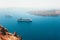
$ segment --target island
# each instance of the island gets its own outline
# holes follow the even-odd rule
[[[30,11],[29,13],[34,15],[43,16],[59,16],[60,14],[60,10],[32,10],[34,11]]]
[[[6,14],[5,17],[10,18],[12,18],[12,15]]]
[[[19,37],[15,31],[14,34],[10,33],[7,29],[0,25],[0,40],[22,40],[22,37]]]

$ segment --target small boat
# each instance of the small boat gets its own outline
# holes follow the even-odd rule
[[[16,21],[21,22],[32,22],[32,19],[28,18],[20,18]]]

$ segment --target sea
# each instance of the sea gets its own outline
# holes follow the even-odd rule
[[[7,10],[1,10],[0,8],[0,25],[3,25],[3,27],[7,28],[9,32],[13,33],[16,32],[17,32],[18,35],[22,36],[22,40],[60,40],[60,16],[38,16],[29,14],[26,10],[16,10],[12,11],[11,9]],[[16,21],[20,18],[28,18],[32,19],[32,22],[20,22]],[[6,17],[6,15],[11,15],[13,17]]]

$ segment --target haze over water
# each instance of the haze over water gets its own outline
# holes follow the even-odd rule
[[[15,10],[7,9],[9,10],[1,10],[0,13],[0,24],[1,24],[5,27],[12,33],[15,31],[20,35],[22,36],[23,40],[60,40],[60,16],[55,17],[51,17],[50,15],[50,17],[46,16],[47,17],[41,16],[30,15],[27,11],[28,10],[23,9]],[[23,18],[31,18],[32,20],[32,22],[28,23],[23,22],[21,23],[22,22],[17,22],[17,19],[22,17]],[[8,15],[12,15],[12,17],[11,18],[7,17],[4,17],[8,14]]]

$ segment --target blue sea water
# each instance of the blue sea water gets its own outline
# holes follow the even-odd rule
[[[24,11],[19,10],[21,11],[18,12],[14,11],[9,11],[11,12],[6,11],[0,12],[0,24],[1,24],[9,30],[9,32],[13,33],[14,31],[18,33],[18,35],[21,35],[23,39],[24,40],[60,40],[60,16],[55,17],[51,17],[45,16],[47,17],[41,16],[30,15],[29,13],[28,13]],[[28,23],[24,22],[20,23],[22,22],[17,22],[17,19],[22,17],[23,18],[31,18],[32,20],[32,22]],[[11,14],[12,16],[12,18],[5,17],[6,14]]]

